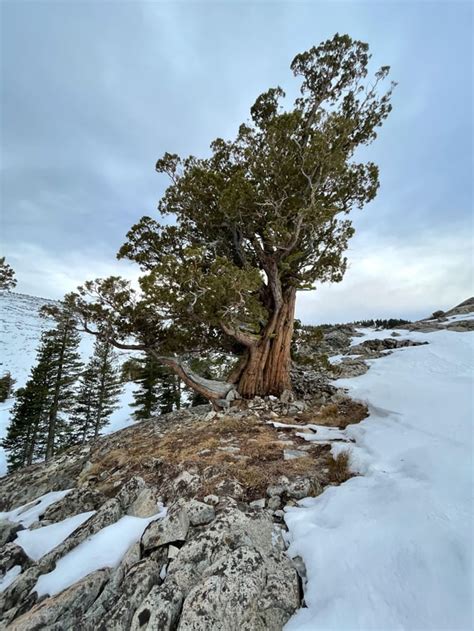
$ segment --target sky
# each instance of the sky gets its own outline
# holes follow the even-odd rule
[[[415,319],[457,304],[473,294],[473,10],[470,2],[445,1],[299,2],[234,1],[158,2],[1,0],[1,26],[1,251],[17,272],[19,292],[58,299],[86,279],[118,274],[135,279],[139,273],[134,264],[116,261],[115,254],[124,241],[127,230],[143,215],[153,215],[168,181],[154,170],[156,160],[165,152],[205,156],[214,137],[232,138],[260,92],[279,84],[291,94],[297,87],[288,65],[296,54],[340,32],[370,43],[374,66],[391,65],[391,77],[399,83],[393,98],[393,111],[366,155],[381,167],[381,187],[375,201],[351,214],[357,231],[348,251],[349,268],[342,283],[298,294],[297,316],[306,323],[338,322],[371,317],[400,317]]]

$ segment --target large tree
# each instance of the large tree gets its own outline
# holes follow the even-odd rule
[[[139,292],[134,292],[126,281],[118,277],[88,282],[69,299],[81,316],[85,329],[98,334],[106,330],[117,347],[142,349],[173,370],[191,387],[216,403],[230,396],[278,395],[290,387],[290,347],[293,331],[296,292],[313,288],[317,283],[342,281],[346,266],[345,250],[354,230],[347,215],[355,207],[361,208],[375,197],[379,185],[377,165],[358,160],[357,149],[372,142],[389,112],[393,84],[379,94],[379,88],[386,79],[390,68],[383,66],[370,78],[368,45],[337,33],[333,38],[295,57],[290,67],[300,83],[300,96],[288,107],[282,88],[273,88],[260,95],[251,109],[251,120],[241,125],[234,141],[214,140],[208,158],[183,158],[167,153],[156,163],[156,170],[172,180],[159,204],[160,215],[171,219],[166,223],[144,216],[129,232],[118,256],[136,261],[142,270]],[[203,379],[191,370],[181,357],[218,350],[239,357],[225,383]]]

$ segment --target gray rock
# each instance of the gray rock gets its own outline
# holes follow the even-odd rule
[[[191,526],[199,526],[210,523],[215,517],[215,510],[211,505],[195,500],[190,500],[185,503],[183,507],[188,516]]]
[[[160,566],[153,559],[149,558],[138,562],[128,572],[120,585],[119,598],[117,601],[102,619],[100,628],[109,631],[125,631],[129,629],[135,612],[141,604],[153,586],[160,582]]]
[[[295,398],[294,393],[290,390],[284,390],[282,394],[280,396],[280,402],[285,403],[289,403],[293,402]]]
[[[43,514],[39,525],[44,525],[48,521],[52,523],[60,521],[72,515],[84,512],[88,512],[100,508],[107,499],[100,493],[92,489],[84,488],[74,489],[63,498],[48,507]]]
[[[144,487],[139,493],[135,500],[127,509],[127,514],[130,515],[140,517],[150,517],[158,512],[158,495],[156,490],[149,487]]]
[[[314,493],[313,484],[312,480],[305,478],[298,478],[291,480],[283,476],[282,476],[276,485],[272,485],[266,490],[269,497],[286,495],[295,499],[301,499]]]
[[[268,507],[269,509],[274,511],[280,508],[281,506],[281,498],[277,495],[271,496],[268,502]]]
[[[8,520],[0,519],[0,548],[6,544],[12,541],[15,537],[17,532],[23,529],[22,525],[18,523],[12,522]]]
[[[52,570],[56,561],[88,537],[94,534],[103,528],[117,521],[123,514],[123,510],[120,503],[116,498],[112,498],[104,503],[98,511],[80,526],[63,542],[43,557],[39,563],[42,574]]]
[[[142,630],[151,631],[170,631],[175,629],[180,615],[183,601],[183,596],[178,587],[171,581],[162,586],[154,585],[142,603],[137,609],[132,620],[130,631],[138,631]]]
[[[185,599],[177,631],[196,631],[241,629],[249,631],[280,631],[299,605],[298,581],[296,572],[282,552],[272,551],[266,557],[253,546],[244,544],[222,556],[206,568],[199,583],[191,589]]]
[[[222,481],[216,485],[216,490],[220,495],[227,496],[239,499],[244,497],[245,493],[245,490],[241,484],[237,480],[232,478],[227,479]]]
[[[154,521],[149,524],[144,533],[141,540],[144,550],[149,550],[171,543],[185,541],[190,524],[190,519],[184,507],[184,502],[180,500],[173,505],[169,510],[168,515],[163,519],[159,521]]]
[[[0,549],[0,573],[4,573],[16,565],[24,567],[30,566],[32,562],[21,547],[13,542],[10,542],[3,545]]]
[[[43,600],[27,612],[12,622],[9,627],[12,631],[33,631],[48,628],[59,619],[63,629],[80,629],[79,620],[95,599],[109,576],[109,570],[98,570],[57,595]]]
[[[260,498],[262,499],[255,500],[250,502],[249,505],[250,507],[258,509],[264,509],[266,504],[266,499],[264,498]]]
[[[84,630],[96,631],[97,627],[102,619],[111,611],[113,607],[120,597],[121,593],[120,587],[125,575],[129,572],[132,567],[140,561],[140,543],[135,543],[130,547],[117,568],[113,571],[109,580],[98,597],[84,615],[81,624]]]
[[[216,495],[211,494],[204,497],[204,502],[209,503],[207,504],[217,505],[219,502],[219,497]]]
[[[117,492],[116,498],[119,502],[124,512],[135,502],[143,490],[146,486],[145,482],[142,478],[138,476],[134,476],[123,485],[118,493]]]

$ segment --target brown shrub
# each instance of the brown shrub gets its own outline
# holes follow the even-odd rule
[[[336,457],[331,458],[328,464],[329,466],[329,477],[332,483],[340,484],[351,478],[354,474],[350,470],[351,455],[349,449],[338,453]]]

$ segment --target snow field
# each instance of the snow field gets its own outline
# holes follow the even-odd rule
[[[350,396],[369,403],[370,416],[359,424],[348,426],[344,433],[356,442],[351,445],[352,467],[364,475],[351,479],[339,487],[328,488],[320,497],[303,499],[298,507],[288,509],[285,518],[289,528],[290,556],[301,555],[306,564],[308,579],[305,592],[306,608],[299,611],[285,627],[285,631],[389,631],[402,629],[409,631],[467,631],[472,628],[472,451],[474,334],[438,331],[427,334],[410,332],[406,337],[429,342],[426,346],[404,348],[372,362],[370,370],[360,377],[337,381],[336,385],[348,388]],[[334,442],[333,452],[347,446]]]

